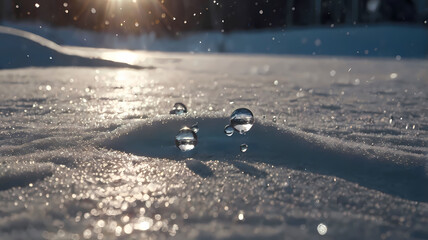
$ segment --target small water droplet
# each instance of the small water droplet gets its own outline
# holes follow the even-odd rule
[[[172,110],[171,109],[170,114],[179,115],[181,115],[187,113],[187,108],[183,103],[177,102],[179,103],[175,103]]]
[[[240,151],[244,153],[245,152],[248,150],[248,145],[246,144],[241,144],[240,147]]]
[[[253,113],[248,109],[244,108],[240,108],[235,110],[232,114],[230,118],[230,126],[231,126],[237,131],[241,134],[243,134],[249,131],[252,127],[254,123],[254,118]]]
[[[196,123],[191,126],[191,130],[195,133],[198,133],[199,129],[198,123]]]
[[[197,144],[197,136],[195,132],[191,129],[187,127],[183,127],[175,137],[175,143],[178,148],[183,152],[193,150]]]
[[[224,129],[224,133],[228,136],[232,136],[234,132],[234,128],[229,125],[226,125]]]
[[[273,122],[277,122],[277,117],[275,116],[273,116],[272,119]]]

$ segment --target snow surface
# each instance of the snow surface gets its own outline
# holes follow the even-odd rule
[[[428,60],[395,60],[334,57],[299,57],[281,56],[162,53],[52,46],[45,40],[23,32],[2,28],[0,40],[3,46],[21,42],[38,47],[32,55],[57,54],[51,66],[49,61],[41,65],[36,61],[19,62],[24,68],[0,70],[0,77],[0,239],[299,239],[428,239],[428,124],[427,94]],[[227,138],[222,132],[232,111],[240,107],[250,108],[256,117],[256,125],[244,136],[236,134]],[[182,153],[174,145],[174,136],[183,125],[190,125],[199,123],[198,144],[193,152]],[[169,112],[175,102],[184,102],[190,111],[186,116],[170,116]],[[67,66],[71,58],[78,58],[92,64]],[[16,55],[1,55],[2,64],[13,61]],[[239,152],[240,143],[247,143],[249,147],[246,153]],[[325,235],[319,235],[320,223],[328,229]],[[21,49],[16,53],[25,54],[28,49]]]

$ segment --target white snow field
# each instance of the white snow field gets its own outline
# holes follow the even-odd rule
[[[424,59],[399,61],[379,58],[314,57],[167,53],[64,47],[26,32],[0,26],[0,216],[0,239],[428,239],[428,61]],[[226,136],[222,131],[234,109],[246,107],[254,113],[256,125],[245,135]],[[195,124],[199,124],[198,141],[195,150],[183,153],[174,145],[174,137],[182,126]],[[169,115],[175,102],[183,102],[189,110],[185,115]],[[248,152],[240,153],[241,143],[248,143]]]
[[[138,35],[128,35],[101,33],[68,27],[55,28],[43,23],[27,22],[11,22],[5,21],[2,25],[11,27],[34,33],[62,45],[90,47],[158,51],[209,53],[207,52],[266,54],[289,54],[335,56],[374,57],[397,58],[428,58],[428,33],[427,28],[421,25],[395,24],[387,24],[344,26],[308,28],[274,29],[251,31],[237,31],[229,33],[223,33],[217,31],[182,33],[174,38],[160,37],[153,33]]]

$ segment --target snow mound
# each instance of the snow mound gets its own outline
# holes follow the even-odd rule
[[[8,165],[2,167],[0,171],[0,190],[6,190],[15,187],[22,187],[39,180],[45,179],[44,178],[52,175],[53,169],[53,165],[49,163],[25,163],[27,164],[17,163],[3,162],[2,161],[3,165]]]
[[[363,144],[344,142],[337,139],[324,137],[314,134],[306,134],[300,131],[274,126],[266,122],[257,124],[245,135],[240,135],[236,133],[231,137],[227,137],[223,132],[223,127],[229,123],[225,118],[172,118],[153,122],[147,121],[143,124],[124,127],[116,130],[117,137],[104,143],[106,147],[132,154],[149,157],[176,160],[193,159],[186,164],[190,170],[203,177],[208,177],[214,174],[203,162],[214,159],[230,162],[242,171],[257,176],[266,174],[253,168],[239,160],[244,160],[263,163],[322,174],[337,176],[370,188],[409,199],[428,202],[428,193],[422,191],[424,187],[428,183],[428,179],[424,172],[425,164],[424,159],[418,155],[380,147],[374,147]],[[197,121],[200,128],[198,134],[198,143],[195,149],[188,152],[182,152],[174,145],[174,137],[182,126],[190,126]],[[245,142],[249,147],[247,152],[241,153],[238,146]]]
[[[73,66],[102,67],[117,67],[140,68],[132,65],[102,59],[92,58],[76,55],[78,53],[68,48],[61,47],[55,43],[44,38],[31,33],[11,28],[0,26],[0,52],[2,53],[0,59],[0,69],[12,68],[31,67]]]

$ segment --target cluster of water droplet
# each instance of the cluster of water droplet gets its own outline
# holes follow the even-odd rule
[[[236,131],[241,134],[244,134],[249,131],[252,127],[254,123],[254,118],[253,113],[248,109],[244,108],[240,108],[235,110],[232,114],[230,118],[230,123],[224,127],[224,133],[228,136],[232,136],[234,132],[235,131]],[[248,148],[248,144],[241,144],[240,148],[241,152],[246,152]]]
[[[232,136],[235,131],[241,134],[244,134],[249,131],[252,127],[254,123],[254,118],[253,113],[248,109],[242,108],[234,110],[230,118],[230,123],[224,127],[224,131],[227,136]],[[189,151],[194,149],[197,144],[198,140],[196,133],[199,131],[198,123],[196,123],[190,127],[184,126],[186,127],[181,128],[177,135],[175,137],[175,144],[180,150],[184,152]],[[180,115],[187,113],[187,107],[182,103],[175,103],[172,109],[169,114]],[[240,147],[241,152],[245,153],[248,149],[248,144],[241,144]]]
[[[194,149],[197,144],[198,140],[197,134],[196,134],[199,130],[199,128],[198,123],[196,123],[190,127],[185,126],[180,129],[178,133],[175,137],[175,144],[180,150],[184,152],[189,151]],[[187,113],[187,107],[182,103],[178,102],[174,104],[173,108],[170,112],[170,114],[178,115],[182,115]]]
[[[240,108],[235,110],[232,114],[230,118],[230,124],[226,126],[224,130],[227,136],[231,136],[235,130],[241,134],[244,134],[249,131],[252,127],[254,123],[254,118],[253,113],[248,109],[244,108]]]

